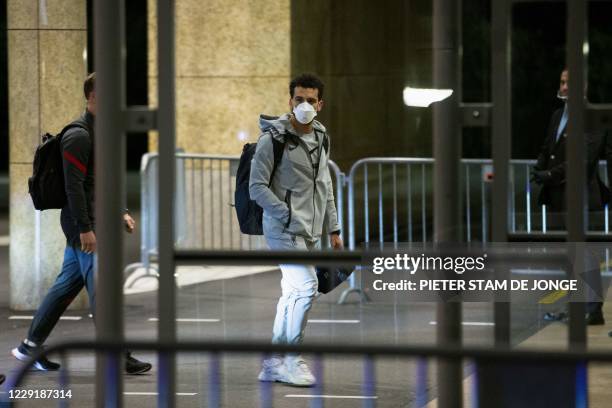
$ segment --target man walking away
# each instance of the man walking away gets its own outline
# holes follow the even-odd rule
[[[65,310],[84,287],[87,290],[91,312],[95,315],[95,303],[94,270],[96,245],[94,199],[94,123],[96,112],[95,73],[91,73],[84,82],[84,93],[87,103],[86,110],[63,135],[61,141],[65,188],[67,203],[61,211],[61,225],[67,240],[61,271],[37,311],[32,322],[27,336],[18,347],[12,350],[14,357],[21,361],[26,361],[33,357],[43,345]],[[137,360],[127,352],[125,369],[128,374],[139,374],[151,370],[151,364]],[[34,368],[41,371],[59,370],[60,365],[43,357],[35,361]],[[136,223],[126,210],[123,221],[129,234],[133,232]]]

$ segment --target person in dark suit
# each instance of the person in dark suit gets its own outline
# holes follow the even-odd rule
[[[538,205],[546,205],[548,211],[562,215],[557,223],[560,227],[564,226],[565,199],[566,169],[567,160],[566,155],[567,125],[567,104],[556,110],[551,117],[546,138],[541,148],[536,164],[532,173],[532,180],[542,186],[538,199]],[[586,135],[588,198],[590,211],[602,211],[604,207],[610,200],[610,192],[599,176],[598,167],[598,160],[604,156],[609,162],[612,155],[612,149],[603,132],[591,132]],[[564,70],[561,75],[558,97],[563,100],[567,100],[568,82],[568,71]],[[612,180],[612,166],[608,166],[608,179]]]
[[[567,129],[568,113],[567,102],[563,107],[556,110],[552,115],[546,137],[531,175],[533,181],[541,186],[537,205],[546,207],[550,227],[558,229],[565,229],[565,219],[566,201],[565,196],[567,159],[566,154]],[[605,206],[610,200],[610,192],[599,176],[598,165],[599,158],[605,158],[607,162],[608,180],[612,180],[612,138],[606,136],[604,132],[589,132],[585,134],[586,150],[586,163],[589,213],[593,216],[603,212]],[[586,320],[588,325],[601,325],[605,323],[602,312],[602,302],[587,302],[587,311]],[[599,263],[597,259],[590,257],[586,261],[589,269],[594,269],[593,273],[599,275],[593,279],[589,279],[590,284],[595,286],[594,290],[601,293],[601,278],[598,273]],[[561,74],[558,98],[566,102],[568,93],[568,70],[564,69]],[[559,313],[546,313],[545,320],[564,320],[568,315],[564,312]]]

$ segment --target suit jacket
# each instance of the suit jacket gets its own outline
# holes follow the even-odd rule
[[[535,168],[537,170],[546,170],[551,172],[552,180],[542,186],[538,199],[538,205],[547,205],[550,211],[558,212],[565,211],[566,159],[567,126],[562,131],[560,137],[556,140],[557,131],[562,117],[563,108],[554,111],[550,121],[546,137],[540,151]],[[608,180],[612,180],[612,137],[602,132],[585,133],[587,162],[586,163],[589,210],[594,211],[601,210],[605,204],[610,201],[610,192],[599,176],[598,165],[599,158],[605,158],[607,162]]]

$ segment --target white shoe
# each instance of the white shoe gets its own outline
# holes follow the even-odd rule
[[[269,359],[264,360],[262,366],[262,370],[258,376],[258,380],[264,382],[285,382],[287,375],[285,366],[282,358],[274,357]]]
[[[285,360],[286,374],[287,374],[284,382],[290,385],[305,387],[309,387],[315,385],[316,379],[308,367],[305,361],[300,355],[296,357],[286,357]]]

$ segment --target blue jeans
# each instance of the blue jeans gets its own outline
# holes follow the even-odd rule
[[[65,250],[63,263],[61,271],[37,311],[35,315],[28,334],[28,340],[40,345],[45,342],[61,316],[83,287],[87,289],[92,315],[95,311],[94,264],[94,254],[87,254],[68,245]]]

